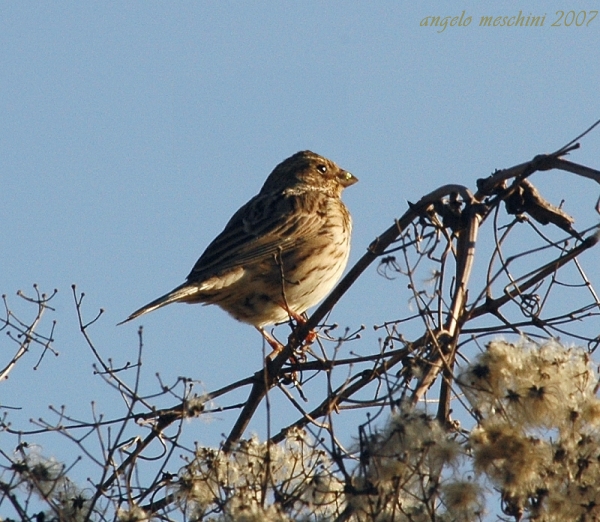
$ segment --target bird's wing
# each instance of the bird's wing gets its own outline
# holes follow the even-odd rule
[[[285,195],[281,194],[276,196],[259,194],[238,210],[226,225],[224,229],[210,244],[198,260],[187,278],[188,283],[200,281],[212,276],[261,260],[292,248],[300,241],[317,235],[322,225],[322,215],[314,205],[306,205],[306,196]]]

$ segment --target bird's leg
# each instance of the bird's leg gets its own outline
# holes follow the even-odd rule
[[[307,324],[307,319],[302,315],[297,313],[286,306],[285,308],[290,317],[296,321],[297,325],[301,326]],[[305,344],[309,345],[313,343],[317,336],[315,330],[310,330],[307,334],[304,340]]]
[[[278,341],[264,330],[264,328],[259,327],[255,327],[261,334],[266,341],[274,350],[266,357],[266,362],[267,364],[271,361],[283,350],[284,346]],[[297,354],[292,353],[290,357],[291,361],[295,364],[300,364]],[[287,380],[291,379],[290,382],[296,382],[296,375],[294,371],[292,374],[284,376]],[[303,350],[301,355],[305,358]]]
[[[281,290],[283,301],[280,305],[288,314],[290,318],[290,324],[292,319],[296,320],[297,325],[304,325],[307,321],[304,317],[293,310],[288,305],[285,289],[285,283],[298,285],[301,281],[291,281],[285,278],[282,256],[282,249],[280,247],[275,255],[275,261],[280,270],[281,284]],[[310,330],[304,340],[304,342],[308,345],[312,344],[317,336],[315,330]],[[293,324],[289,325],[293,328]]]
[[[282,344],[264,330],[264,328],[256,326],[256,328],[261,334],[266,341],[274,350],[266,357],[269,359],[271,359],[276,355],[281,352],[284,347]]]
[[[268,367],[275,357],[283,350],[284,346],[262,328],[257,326],[256,328],[261,334],[266,341],[274,350],[265,358],[265,363]],[[292,383],[297,383],[297,376],[295,371],[291,373],[283,375],[283,382]],[[295,354],[291,354],[291,360],[298,365],[298,361]]]
[[[262,328],[260,327],[255,327],[267,342],[274,350],[265,358],[265,363],[268,367],[275,357],[283,350],[284,346]],[[296,371],[282,374],[282,384],[292,384],[299,389],[301,396],[306,400],[302,392]],[[300,364],[297,354],[292,353],[290,359],[293,364]],[[304,352],[302,355],[305,361]]]

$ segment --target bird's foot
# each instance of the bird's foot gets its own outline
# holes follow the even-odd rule
[[[297,326],[302,326],[307,323],[307,319],[305,315],[299,314],[293,311],[286,307],[286,309],[291,319],[295,320]],[[309,345],[313,343],[317,337],[317,334],[315,330],[311,328],[302,342],[306,345]]]
[[[262,328],[260,327],[256,327],[261,334],[265,340],[271,347],[273,349],[271,353],[267,356],[267,359],[271,360],[283,350],[284,345],[282,344]]]

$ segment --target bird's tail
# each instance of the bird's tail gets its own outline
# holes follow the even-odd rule
[[[185,283],[174,289],[168,293],[156,299],[132,313],[130,316],[123,321],[118,323],[117,326],[128,322],[140,316],[177,301],[184,301],[188,299],[199,291],[198,286],[191,286]]]

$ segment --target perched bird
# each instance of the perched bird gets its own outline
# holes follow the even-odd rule
[[[122,324],[173,302],[216,304],[238,320],[255,326],[275,349],[278,343],[265,332],[264,326],[293,318],[301,321],[300,315],[325,297],[340,278],[347,263],[350,249],[351,217],[340,197],[343,189],[357,182],[357,178],[331,161],[310,151],[301,151],[280,163],[268,177],[259,193],[236,212],[219,235],[212,241],[198,260],[184,283],[131,314]]]

